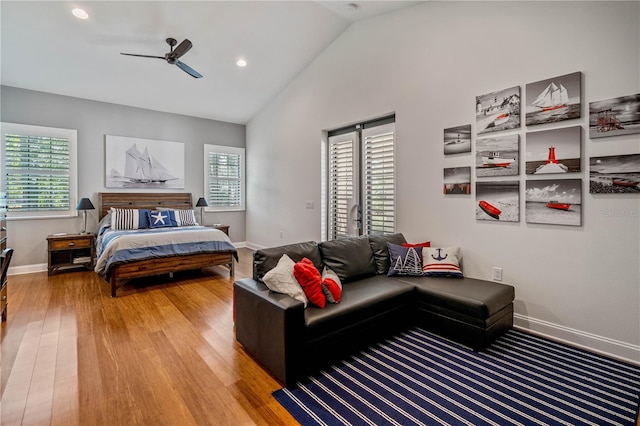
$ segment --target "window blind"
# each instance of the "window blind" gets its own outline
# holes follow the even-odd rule
[[[329,221],[328,225],[329,239],[333,239],[349,235],[349,229],[348,225],[350,202],[352,202],[354,195],[354,139],[347,140],[330,140],[329,147],[329,162],[328,209]]]
[[[209,172],[208,199],[209,205],[213,207],[242,207],[242,167],[240,154],[216,152],[209,152],[208,161]]]
[[[395,232],[395,187],[394,124],[386,124],[386,125],[363,129],[363,199],[364,233],[368,235]]]
[[[30,136],[8,133],[4,135],[5,141],[5,160],[8,210],[16,212],[25,211],[64,211],[70,209],[70,141],[66,138],[39,136]]]

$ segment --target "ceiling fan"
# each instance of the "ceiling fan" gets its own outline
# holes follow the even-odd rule
[[[122,55],[152,58],[164,59],[170,64],[174,64],[194,78],[201,78],[202,75],[184,63],[178,60],[192,48],[192,43],[187,39],[184,40],[174,49],[177,43],[176,39],[172,38],[167,38],[166,41],[170,46],[171,50],[163,56],[145,55],[140,54],[122,53]]]

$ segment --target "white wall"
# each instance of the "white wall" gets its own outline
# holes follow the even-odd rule
[[[431,240],[435,245],[454,245],[463,247],[465,275],[490,280],[492,266],[504,267],[503,282],[516,286],[516,323],[521,326],[640,363],[640,195],[596,195],[588,193],[588,158],[592,156],[640,153],[640,135],[589,140],[588,135],[588,102],[640,93],[640,2],[429,2],[395,13],[354,24],[247,125],[248,184],[247,241],[259,247],[320,238],[321,194],[320,143],[325,130],[396,111],[397,147],[397,228],[411,241]],[[583,128],[582,174],[574,175],[583,179],[583,227],[526,224],[523,217],[525,174],[520,175],[521,219],[519,223],[484,222],[475,220],[475,196],[442,196],[443,167],[474,165],[472,154],[443,158],[443,128],[472,123],[475,134],[475,96],[518,85],[524,90],[525,84],[577,71],[583,72],[582,115],[581,119],[520,130],[523,158],[527,131],[581,124]],[[305,209],[306,200],[315,200],[315,210]]]
[[[204,191],[203,144],[212,144],[245,147],[245,125],[236,124],[161,112],[11,87],[2,86],[1,108],[2,114],[0,121],[41,126],[73,129],[77,129],[78,171],[78,198],[88,197],[98,209],[98,191],[127,192],[123,190],[105,188],[105,135],[113,135],[183,142],[185,147],[185,188],[183,192],[191,192],[194,204]],[[81,218],[22,220],[9,220],[7,227],[8,245],[15,249],[11,271],[27,272],[46,269],[47,257],[47,235],[62,232],[79,232],[84,224]],[[230,238],[236,242],[245,242],[245,212],[240,212],[204,213],[205,224],[222,223],[230,225]],[[87,230],[97,230],[98,210],[88,212]],[[130,192],[146,192],[143,190],[133,190]]]

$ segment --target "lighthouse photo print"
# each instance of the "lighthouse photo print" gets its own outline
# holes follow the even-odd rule
[[[487,133],[511,129],[520,128],[520,102],[521,92],[520,85],[503,90],[489,93],[484,95],[476,96],[476,128],[477,134]]]
[[[581,126],[568,127],[536,132],[531,132],[526,134],[526,162],[525,169],[527,174],[561,174],[572,173],[581,171]]]
[[[581,71],[570,74],[539,81],[534,83],[527,84],[525,89],[526,99],[525,113],[526,125],[528,126],[546,123],[550,123],[579,118],[581,117]]]

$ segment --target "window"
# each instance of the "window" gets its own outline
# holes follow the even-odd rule
[[[208,206],[205,211],[238,211],[245,210],[245,149],[232,147],[204,144],[204,177],[205,197],[208,202]]]
[[[326,230],[328,240],[350,235],[368,235],[395,232],[395,162],[394,155],[395,133],[395,115],[329,132],[327,160],[328,164],[327,177],[327,217]]]
[[[77,199],[77,130],[62,129],[7,123],[2,123],[2,153],[6,183],[8,218],[40,218],[77,216],[75,206]]]

